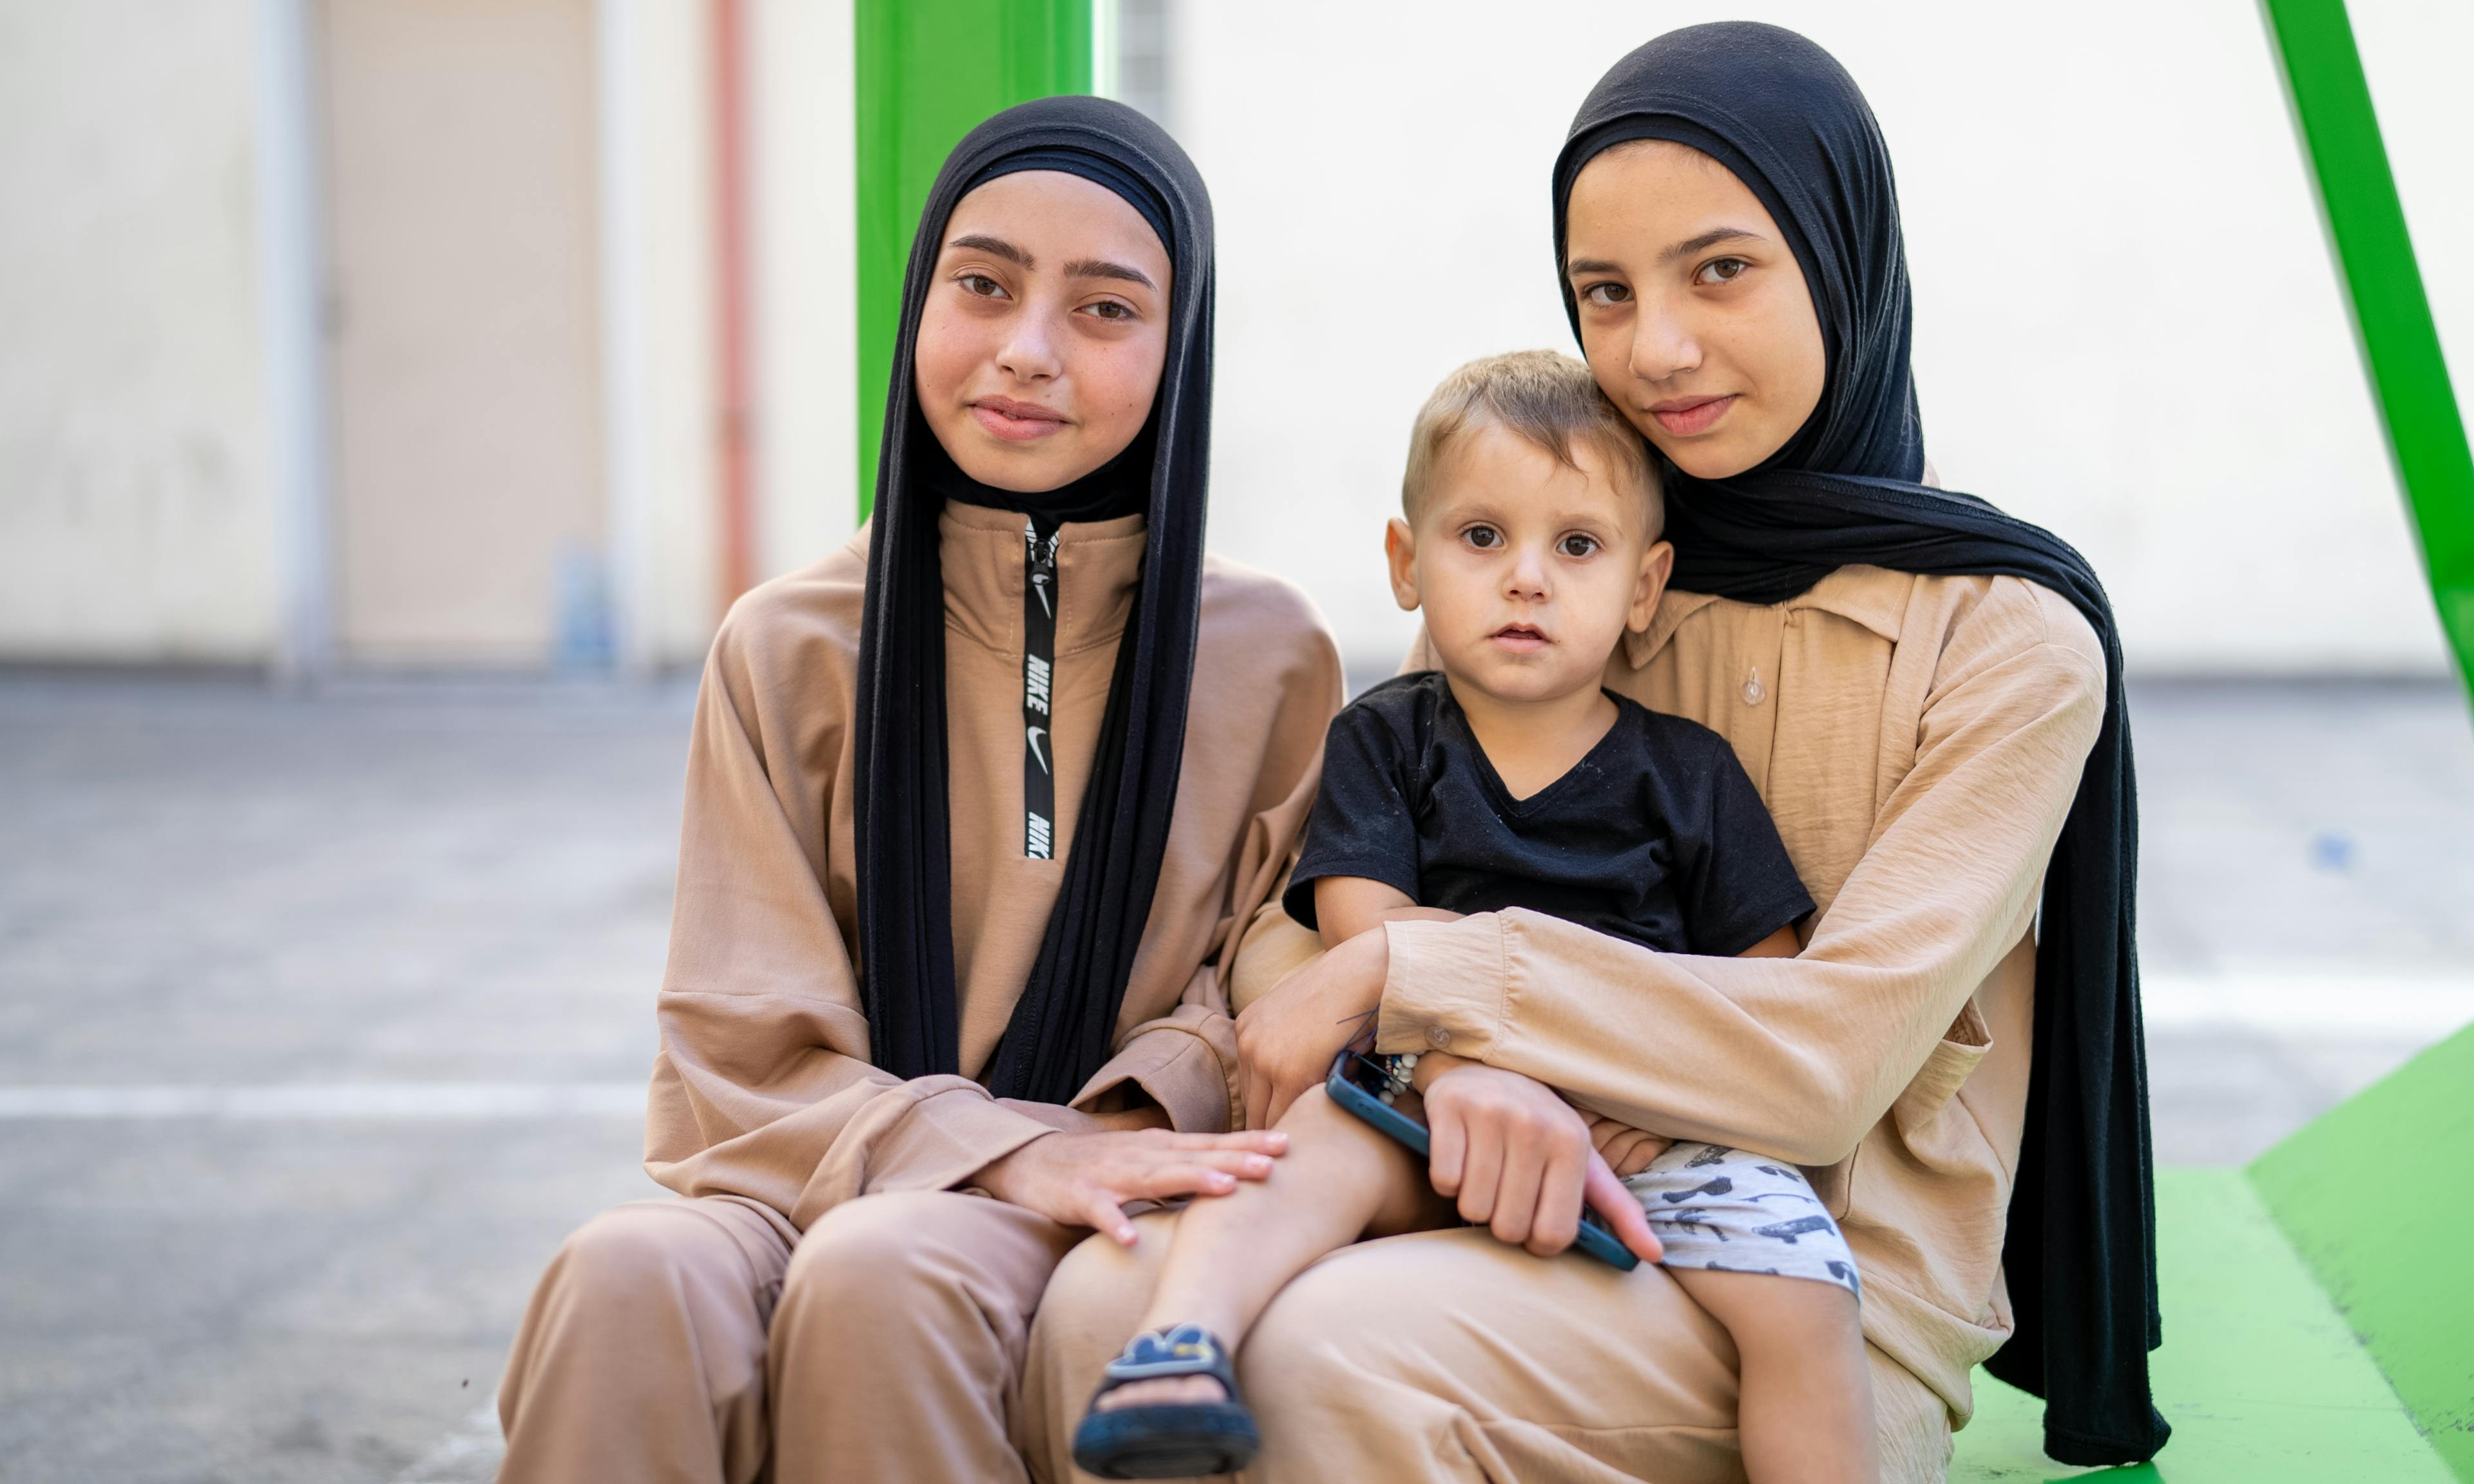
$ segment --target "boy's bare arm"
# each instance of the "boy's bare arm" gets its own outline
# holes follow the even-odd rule
[[[1747,958],[1765,957],[1794,958],[1801,952],[1801,945],[1791,924],[1781,927],[1759,943],[1736,956]]]
[[[1333,948],[1361,933],[1395,921],[1457,921],[1461,914],[1420,906],[1395,886],[1367,878],[1328,875],[1315,880],[1315,904],[1321,940],[1325,949]]]

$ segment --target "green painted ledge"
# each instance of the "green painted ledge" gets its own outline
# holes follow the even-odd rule
[[[2041,1453],[2041,1402],[1977,1372],[1976,1419],[1957,1437],[1953,1481],[2044,1481],[2098,1473],[2121,1480],[2192,1484],[2268,1484],[2361,1480],[2390,1484],[2453,1484],[2452,1474],[2414,1426],[2388,1383],[2272,1219],[2241,1169],[2160,1170],[2157,1181],[2160,1271],[2168,1341],[2152,1361],[2157,1402],[2175,1429],[2158,1459],[2134,1468],[2088,1471],[2053,1463]]]
[[[2250,1166],[2250,1178],[2269,1213],[2459,1481],[2474,1484],[2474,1026],[2467,1027],[2292,1136]]]
[[[2390,1484],[2474,1484],[2474,1026],[2467,1027],[2307,1126],[2244,1169],[2166,1170],[2157,1175],[2159,1265],[2168,1341],[2152,1360],[2156,1400],[2176,1432],[2156,1461],[2124,1470],[2079,1470],[2053,1463],[2041,1453],[2040,1402],[1978,1372],[1975,1421],[1957,1436],[1953,1481],[2041,1481],[2101,1473],[2125,1481],[2210,1484],[2355,1480]]]

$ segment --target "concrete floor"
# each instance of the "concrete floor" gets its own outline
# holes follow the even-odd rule
[[[84,680],[0,676],[0,1481],[455,1481],[487,1478],[497,1448],[485,1408],[528,1287],[562,1234],[599,1208],[657,1193],[637,1165],[641,1095],[667,913],[689,694],[682,686],[351,683],[301,697],[236,682]],[[2144,926],[2158,1158],[2167,1164],[2241,1161],[2474,1013],[2474,731],[2462,700],[2441,685],[2143,685],[2135,698],[2145,811]]]

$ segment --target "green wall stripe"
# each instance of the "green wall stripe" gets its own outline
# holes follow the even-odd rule
[[[855,0],[855,32],[859,368],[859,515],[863,520],[871,509],[904,273],[920,211],[946,155],[970,129],[1003,108],[1044,95],[1089,92],[1093,83],[1092,0]]]
[[[2391,456],[2415,524],[2438,608],[2469,691],[2474,691],[2474,466],[2343,0],[2262,0],[2300,132],[2316,175],[2324,217],[2348,290],[2361,347],[2385,421]]]

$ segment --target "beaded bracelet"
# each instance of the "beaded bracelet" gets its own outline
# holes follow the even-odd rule
[[[1408,1090],[1419,1057],[1418,1053],[1377,1055],[1370,1059],[1382,1069],[1387,1082],[1377,1095],[1384,1105],[1392,1105],[1400,1093]]]

